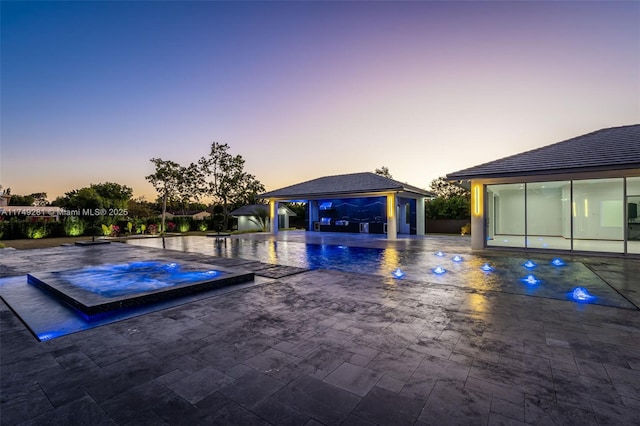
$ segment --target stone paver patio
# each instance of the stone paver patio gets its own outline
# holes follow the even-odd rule
[[[640,401],[640,311],[478,289],[324,270],[314,270],[265,278],[257,285],[39,343],[5,302],[0,304],[1,395],[1,425],[43,424],[194,425],[399,425],[636,424]],[[98,254],[106,262],[110,253],[152,253],[173,258],[232,263],[231,259],[113,244],[99,247],[65,247],[26,251],[0,250],[0,276],[5,277],[84,264]],[[640,260],[596,257],[578,259],[638,306]],[[326,240],[380,247],[433,247],[433,243],[469,247],[465,238],[431,236],[390,242],[325,234]],[[278,238],[304,241],[304,234],[282,232]],[[253,263],[255,271],[265,267]]]

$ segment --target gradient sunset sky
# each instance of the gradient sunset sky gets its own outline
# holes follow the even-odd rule
[[[47,191],[50,200],[70,190],[108,181],[132,186],[135,195],[155,199],[156,193],[144,177],[154,171],[149,158],[158,157],[187,165],[208,153],[212,141],[226,143],[246,160],[245,169],[271,190],[322,176],[367,171],[386,165],[395,179],[426,189],[437,176],[604,128],[640,123],[640,3],[636,2],[176,2],[1,2],[1,113],[0,184],[20,195]]]

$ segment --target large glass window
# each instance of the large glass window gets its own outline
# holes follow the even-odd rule
[[[526,221],[527,247],[569,250],[571,249],[571,183],[567,181],[558,181],[554,182],[545,182],[527,183],[526,188]]]
[[[487,246],[518,247],[525,247],[525,185],[520,183],[514,184],[487,185],[486,201],[487,217],[486,223],[487,229]]]
[[[522,183],[487,185],[485,202],[487,246],[518,247],[603,252],[626,253],[640,254],[640,177],[620,178]]]
[[[640,177],[631,177],[627,179],[627,193],[626,208],[627,230],[627,253],[640,254]]]
[[[572,205],[573,223],[573,250],[609,252],[624,252],[624,222],[625,218],[623,197],[624,191],[624,178],[610,179],[578,180],[573,182],[573,201]]]

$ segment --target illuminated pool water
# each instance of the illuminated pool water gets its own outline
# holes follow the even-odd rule
[[[155,303],[164,300],[253,280],[254,276],[253,272],[225,270],[218,268],[212,269],[210,265],[191,262],[178,263],[154,261],[143,261],[118,264],[106,264],[69,270],[27,274],[27,282],[37,287],[74,308],[88,320],[92,320],[96,315],[100,315],[121,309]]]
[[[576,286],[587,288],[590,293],[597,297],[584,302],[635,309],[633,305],[583,264],[579,262],[563,262],[535,258],[530,259],[507,256],[486,256],[454,252],[443,246],[430,251],[412,248],[400,249],[390,247],[384,248],[359,247],[340,244],[308,244],[300,242],[230,238],[223,245],[208,237],[190,236],[165,238],[166,249],[204,254],[210,256],[252,260],[267,263],[311,269],[328,269],[360,274],[384,276],[392,283],[424,283],[449,285],[481,291],[494,291],[563,300],[576,301],[569,295]],[[129,244],[162,248],[162,239],[128,240]],[[535,268],[535,280],[527,278]]]
[[[134,262],[123,264],[112,264],[93,266],[89,266],[75,270],[63,271],[55,273],[58,278],[65,281],[74,286],[108,298],[111,298],[159,290],[184,284],[207,281],[225,274],[216,270],[194,271],[186,270],[178,263],[165,263],[154,261],[147,262]]]

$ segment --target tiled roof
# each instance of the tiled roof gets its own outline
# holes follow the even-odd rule
[[[567,173],[613,170],[640,168],[640,124],[602,129],[597,131],[533,150],[511,156],[448,174],[447,178],[453,180],[466,180],[470,179]]]
[[[330,197],[348,194],[361,193],[373,193],[378,192],[401,191],[409,192],[425,196],[434,195],[428,191],[370,172],[356,173],[323,177],[300,183],[265,193],[260,195],[261,198],[278,198],[301,199],[308,197],[314,197],[325,196]]]

